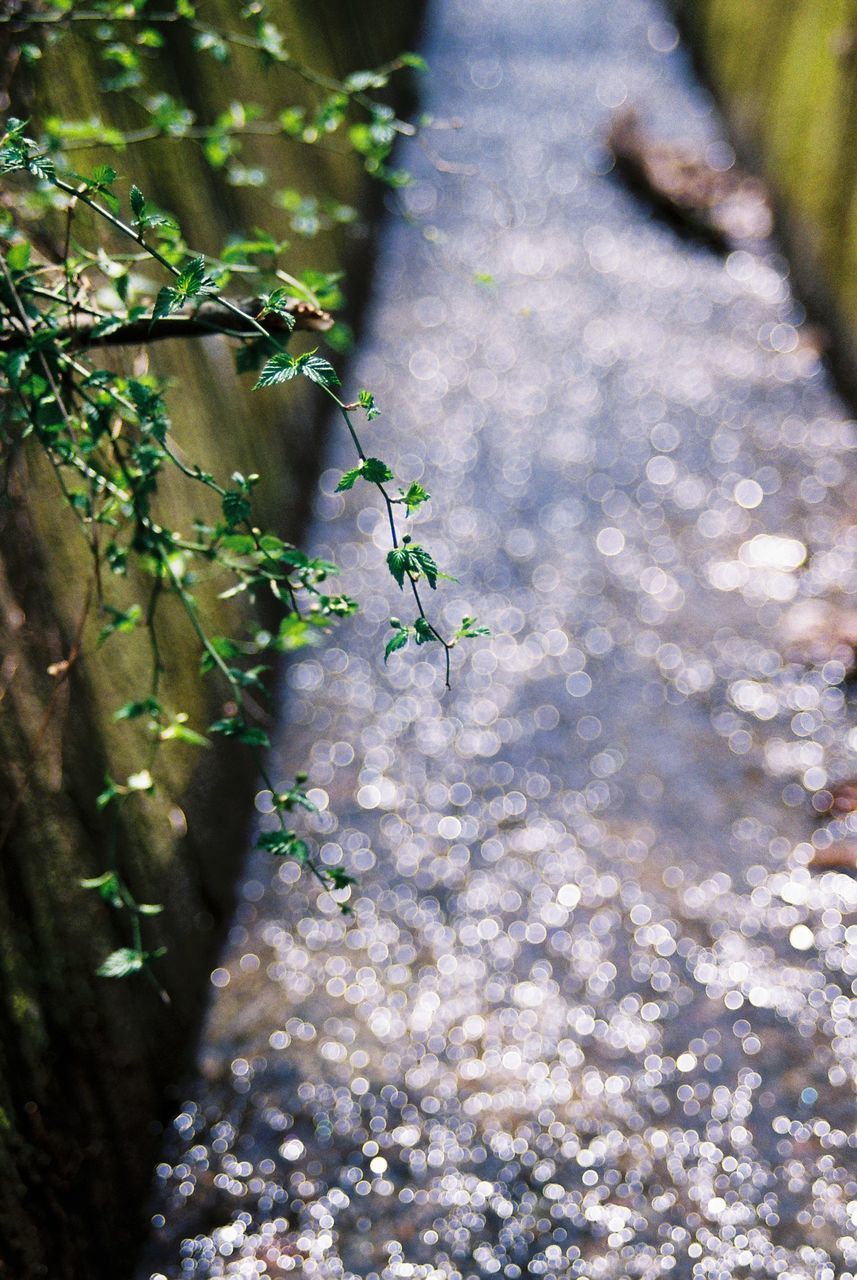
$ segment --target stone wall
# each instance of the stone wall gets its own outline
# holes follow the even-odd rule
[[[117,982],[95,977],[96,966],[114,947],[127,944],[127,919],[76,886],[107,866],[108,821],[93,804],[108,769],[120,778],[137,765],[129,728],[111,725],[112,712],[141,688],[137,667],[147,662],[145,639],[94,645],[99,621],[90,619],[77,639],[91,575],[89,551],[46,466],[34,454],[22,456],[0,505],[0,1275],[13,1280],[119,1277],[130,1273],[159,1128],[203,1010],[209,970],[230,905],[254,791],[253,763],[229,745],[205,752],[172,743],[162,756],[159,794],[128,806],[117,834],[121,869],[140,900],[165,903],[152,931],[169,950],[157,968],[172,1001],[167,1007],[143,977]],[[150,367],[178,380],[171,400],[176,438],[186,455],[226,477],[235,469],[263,474],[257,505],[261,520],[291,537],[299,534],[319,460],[319,400],[308,386],[257,397],[233,374],[231,353],[219,339],[153,346]],[[295,55],[321,71],[338,72],[378,64],[413,43],[420,6],[398,0],[290,2],[274,6]],[[215,197],[211,174],[192,144],[152,143],[127,160],[128,173],[151,197],[177,214],[193,247],[215,252],[230,231],[246,231],[261,220],[253,190],[232,189]],[[163,88],[178,82],[204,120],[238,97],[264,103],[273,113],[297,95],[275,67],[262,79],[250,58],[227,70],[172,43],[158,60]],[[214,681],[206,693],[195,674],[199,650],[179,610],[170,603],[159,615],[159,641],[167,662],[163,699],[202,727],[220,710]],[[361,209],[370,227],[379,205],[357,159],[294,144],[281,185],[328,192]],[[34,100],[18,108],[35,119],[47,100],[72,119],[99,109],[86,52],[65,43],[45,62]],[[349,293],[359,296],[369,270],[371,239],[343,231],[320,240],[293,244],[289,268],[353,266]],[[187,522],[183,489],[171,484],[157,513],[164,524]],[[211,1],[205,17],[229,23],[235,8],[225,0]],[[47,671],[78,646],[81,654],[64,680]],[[205,607],[222,613],[227,607],[209,590]],[[130,362],[145,358],[138,350],[119,357]],[[276,231],[276,216],[265,209],[266,224]]]

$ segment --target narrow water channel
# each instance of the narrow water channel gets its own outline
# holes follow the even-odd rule
[[[370,486],[333,493],[353,455],[335,428],[310,535],[313,553],[334,557],[364,610],[327,645],[290,666],[274,772],[284,780],[309,760],[322,858],[360,877],[347,921],[291,866],[250,859],[192,1085],[161,1163],[145,1275],[439,1280],[556,1275],[599,1280],[757,1276],[796,1280],[845,1280],[857,1273],[855,1125],[857,879],[809,863],[850,829],[823,816],[829,783],[857,772],[857,738],[836,631],[857,590],[855,434],[802,324],[775,244],[718,257],[656,223],[612,178],[602,144],[612,109],[633,101],[660,132],[697,139],[717,165],[729,160],[722,129],[659,4],[633,0],[434,0],[427,25],[428,112],[463,127],[433,130],[406,158],[419,180],[404,196],[415,221],[391,219],[383,235],[374,308],[351,382],[373,389],[384,413],[366,432],[370,449],[435,496],[415,528],[457,583],[443,583],[434,606],[447,626],[475,612],[495,633],[456,657],[450,694],[432,646],[382,663],[390,613],[408,613],[383,565],[387,532]]]

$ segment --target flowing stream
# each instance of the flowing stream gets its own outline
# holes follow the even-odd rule
[[[832,784],[857,772],[847,677],[857,581],[853,426],[833,391],[773,243],[718,256],[656,222],[613,177],[603,143],[612,110],[633,102],[662,135],[695,139],[717,166],[730,162],[721,125],[659,5],[638,0],[434,0],[427,25],[427,110],[444,122],[404,156],[418,180],[403,196],[413,219],[391,218],[383,234],[374,307],[349,385],[373,390],[384,414],[365,429],[365,447],[435,495],[413,530],[450,574],[430,604],[447,631],[467,612],[492,626],[493,636],[456,649],[449,694],[437,645],[381,660],[390,614],[411,615],[384,565],[388,532],[372,486],[333,492],[354,452],[336,425],[308,542],[342,566],[341,589],[361,599],[362,613],[288,668],[274,774],[284,781],[309,762],[321,859],[359,877],[348,919],[293,865],[250,857],[192,1084],[158,1168],[152,1235],[142,1275],[442,1280],[506,1277],[846,1280],[857,1273],[855,1131],[857,880],[834,865],[857,820],[824,816]]]

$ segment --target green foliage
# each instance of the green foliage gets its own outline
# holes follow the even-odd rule
[[[432,590],[436,589],[439,572],[438,566],[431,555],[424,547],[412,542],[407,534],[402,540],[401,545],[392,549],[388,554],[387,561],[391,573],[402,590],[406,577],[413,585],[423,576]]]
[[[349,491],[359,479],[377,487],[389,521],[392,545],[386,561],[397,584],[411,591],[418,615],[411,625],[392,619],[384,660],[410,642],[442,646],[448,685],[451,649],[462,639],[486,633],[470,618],[447,640],[426,615],[419,589],[443,576],[430,552],[396,530],[397,508],[412,516],[430,496],[416,480],[391,497],[385,486],[395,478],[390,465],[364,452],[354,421],[358,411],[370,423],[380,415],[373,394],[362,388],[352,403],[339,397],[340,375],[318,350],[292,352],[287,347],[299,322],[342,306],[341,273],[317,270],[291,274],[282,262],[289,246],[263,225],[229,241],[217,255],[195,249],[192,232],[153,204],[133,180],[135,148],[153,139],[200,148],[216,181],[258,188],[304,238],[355,218],[354,210],[333,200],[275,187],[265,169],[242,160],[244,141],[260,134],[311,147],[335,134],[361,157],[369,174],[394,187],[409,179],[387,164],[396,138],[416,132],[382,96],[395,72],[425,65],[411,53],[379,68],[355,71],[340,82],[297,62],[261,3],[236,7],[235,30],[215,30],[188,0],[168,0],[150,14],[144,4],[94,0],[83,9],[64,0],[46,0],[27,14],[15,11],[13,35],[24,63],[32,63],[70,31],[92,42],[103,70],[102,91],[131,97],[146,123],[132,132],[102,119],[7,120],[0,138],[0,175],[11,179],[0,215],[0,388],[5,393],[0,442],[7,467],[24,446],[43,451],[91,552],[99,647],[144,632],[151,655],[139,689],[112,717],[139,738],[139,765],[121,781],[109,776],[94,803],[110,827],[105,871],[80,883],[128,918],[132,944],[109,954],[97,972],[111,979],[146,973],[163,950],[143,945],[142,922],[161,907],[136,901],[121,872],[120,815],[126,805],[156,804],[159,757],[167,744],[204,749],[221,737],[253,751],[271,799],[275,828],[259,835],[258,848],[300,862],[346,909],[352,879],[343,868],[317,865],[307,840],[289,826],[290,814],[316,812],[299,774],[293,787],[277,792],[266,773],[267,731],[258,723],[257,706],[266,700],[267,656],[311,646],[358,606],[347,594],[328,594],[336,565],[307,554],[259,525],[254,510],[255,475],[217,479],[216,468],[186,460],[173,441],[166,385],[151,375],[126,376],[99,361],[100,343],[153,341],[165,322],[188,324],[187,334],[219,331],[235,342],[237,371],[259,370],[255,389],[274,392],[303,377],[341,414],[357,452],[357,465],[343,475],[337,490]],[[226,66],[239,48],[312,89],[316,105],[286,104],[271,121],[256,104],[232,102],[212,120],[199,120],[193,107],[147,85],[156,52],[180,30],[199,54]],[[166,599],[180,609],[200,648],[200,677],[219,680],[226,711],[203,731],[163,698],[157,621]],[[271,601],[280,616],[272,630],[237,616],[235,637],[212,632],[193,592],[199,582],[217,582],[220,598]],[[157,518],[161,479],[167,471],[181,474],[192,514],[197,494],[216,498],[217,518],[190,515],[188,529],[168,528]],[[24,232],[27,201],[47,211],[63,229],[54,254],[37,249]],[[75,156],[96,145],[117,159],[87,169]],[[114,594],[114,582],[133,574],[136,603]],[[334,350],[349,341],[346,325],[329,330]]]
[[[428,492],[418,482],[414,481],[409,486],[407,490],[400,490],[401,495],[400,500],[406,507],[406,515],[409,516],[423,504],[429,500],[430,496]]]
[[[393,478],[393,472],[384,462],[376,458],[362,458],[358,466],[344,473],[337,486],[336,491],[340,492],[350,490],[359,478],[378,485]]]
[[[292,356],[285,352],[279,352],[267,361],[256,384],[257,389],[278,385],[302,375],[321,386],[331,388],[339,385],[339,378],[332,366],[322,357],[313,352]]]

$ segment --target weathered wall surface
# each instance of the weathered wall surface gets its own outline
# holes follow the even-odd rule
[[[857,391],[857,149],[853,146],[857,119],[857,4],[852,0],[751,0],[676,0],[675,6],[705,74],[720,101],[740,146],[767,178],[778,207],[780,231],[792,255],[793,270],[801,292],[825,320],[836,341],[839,371],[852,395]]]
[[[150,936],[169,947],[158,972],[173,1001],[168,1008],[144,980],[113,982],[93,976],[97,965],[115,946],[128,945],[127,920],[76,885],[106,868],[107,823],[93,804],[107,770],[121,778],[140,761],[128,727],[111,726],[112,711],[140,690],[139,667],[148,663],[146,642],[112,641],[96,652],[97,618],[83,628],[79,658],[64,681],[46,671],[73,651],[92,573],[88,548],[58,493],[53,475],[33,456],[24,456],[0,505],[0,1272],[14,1280],[119,1277],[129,1272],[167,1088],[180,1078],[185,1052],[202,1011],[208,970],[230,902],[253,791],[252,764],[238,749],[199,750],[170,744],[161,760],[159,794],[128,806],[118,833],[119,864],[139,900],[165,903]],[[317,463],[319,396],[280,393],[250,396],[250,380],[234,378],[231,355],[220,341],[159,344],[150,367],[176,378],[182,390],[171,397],[176,439],[186,455],[226,477],[235,469],[263,474],[257,508],[262,522],[296,537]],[[211,174],[191,143],[152,143],[127,160],[128,177],[177,214],[193,247],[215,253],[229,231],[245,232],[260,222],[278,231],[273,211],[255,212],[258,193],[239,188],[214,198]],[[333,72],[378,64],[412,43],[419,5],[382,0],[355,7],[343,0],[309,5],[293,0],[274,15],[288,28],[291,51],[318,69]],[[192,90],[184,89],[202,119],[209,119],[236,97],[261,102],[273,112],[301,96],[276,67],[264,78],[250,59],[227,70],[196,56]],[[204,689],[195,675],[199,649],[176,605],[169,601],[159,620],[159,642],[167,660],[164,700],[203,728],[219,710],[217,685]],[[281,185],[331,193],[370,214],[373,199],[358,159],[294,145]],[[343,231],[324,240],[295,244],[287,266],[332,269],[349,260],[365,276],[369,243]],[[62,53],[60,110],[68,117],[85,117],[97,106],[85,55]],[[163,88],[189,75],[182,48],[171,47],[158,59]],[[163,523],[188,523],[185,491],[172,484],[158,512]],[[232,7],[225,0],[207,7],[206,18],[229,22]],[[229,623],[211,590],[206,601],[227,632]],[[47,62],[43,92],[47,96],[58,65]]]

